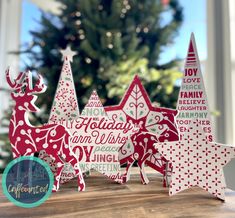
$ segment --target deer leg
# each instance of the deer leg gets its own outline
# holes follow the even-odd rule
[[[64,166],[64,164],[58,156],[56,157],[55,158],[55,162],[57,166],[57,169],[56,174],[54,179],[54,183],[52,191],[54,192],[58,191],[60,182],[60,178],[62,171],[62,170]]]
[[[145,163],[146,159],[150,156],[150,153],[148,153],[144,155],[144,157],[140,160],[138,160],[138,166],[140,167],[140,171],[141,179],[143,184],[148,184],[149,182],[149,181],[145,172]]]
[[[130,181],[130,171],[132,166],[135,161],[135,159],[131,156],[130,156],[127,162],[127,165],[125,173],[123,176],[122,183],[126,183],[129,179]]]
[[[74,157],[70,157],[72,156],[69,157],[72,159],[70,162],[73,167],[75,171],[75,173],[78,178],[78,189],[79,193],[81,191],[85,191],[85,185],[84,178],[83,178],[81,170],[79,164],[78,160]]]
[[[140,172],[142,184],[148,184],[149,182],[149,181],[145,172],[145,168],[143,163],[139,163],[138,161],[138,165],[140,168]]]
[[[85,182],[83,177],[81,173],[82,172],[78,172],[77,176],[78,174],[78,191],[80,192],[81,191],[85,191]]]

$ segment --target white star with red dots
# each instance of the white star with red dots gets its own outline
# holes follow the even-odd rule
[[[205,134],[202,128],[195,120],[189,127],[187,132],[182,136],[182,140],[178,141],[162,143],[158,143],[154,144],[158,147],[158,151],[168,160],[169,160],[173,167],[172,180],[170,187],[169,194],[173,195],[179,192],[187,189],[193,186],[198,186],[202,188],[215,196],[223,201],[225,197],[224,191],[225,189],[223,181],[224,179],[222,172],[222,168],[235,156],[235,147],[217,143],[215,142],[208,142]]]

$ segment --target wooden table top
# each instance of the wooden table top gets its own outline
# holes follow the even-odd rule
[[[231,218],[235,218],[235,192],[226,189],[226,201],[222,202],[200,188],[193,188],[180,193],[174,196],[169,197],[167,188],[162,188],[162,179],[160,175],[153,171],[149,171],[148,176],[151,182],[147,185],[142,185],[139,178],[138,169],[133,169],[133,173],[130,181],[124,185],[117,184],[109,180],[105,177],[93,171],[91,176],[85,179],[86,185],[86,191],[81,193],[77,192],[76,180],[73,180],[61,186],[60,191],[52,194],[48,200],[38,207],[29,209],[21,208],[13,205],[3,194],[1,187],[0,196],[0,218],[41,217],[54,217],[59,218],[82,217],[119,218],[139,218],[144,217],[169,218],[178,218],[185,217],[190,218],[194,217]]]

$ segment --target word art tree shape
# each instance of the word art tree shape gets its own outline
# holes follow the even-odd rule
[[[93,169],[103,174],[113,180],[117,182],[122,183],[123,179],[118,158],[119,152],[120,147],[125,143],[130,135],[133,134],[134,129],[134,125],[128,123],[109,120],[105,112],[102,104],[96,92],[94,90],[87,104],[78,119],[74,120],[67,124],[72,136],[70,146],[71,144],[71,149],[78,159],[82,172],[86,172]]]
[[[66,123],[68,123],[78,118],[79,116],[79,111],[77,98],[74,83],[71,67],[70,62],[72,62],[73,57],[76,53],[72,51],[71,50],[68,46],[65,50],[61,50],[63,62],[63,65],[60,77],[57,88],[52,107],[49,119],[49,123],[54,123],[66,125]],[[75,172],[73,168],[70,163],[65,163],[61,176],[61,181],[62,183],[67,181],[75,177]],[[50,161],[49,163],[51,167],[51,163],[54,163]],[[41,158],[43,159],[42,156],[41,154]]]
[[[198,119],[209,141],[213,141],[214,140],[212,131],[211,118],[205,89],[198,56],[195,40],[193,33],[192,33],[189,45],[188,52],[185,64],[184,75],[182,80],[182,84],[180,90],[177,105],[177,109],[179,112],[176,120],[180,134],[184,134],[187,130],[187,126],[191,123],[193,119]]]
[[[182,137],[187,130],[187,128],[194,119],[197,119],[203,129],[208,140],[211,142],[215,140],[213,133],[210,113],[208,103],[207,97],[204,85],[203,78],[200,67],[200,63],[198,55],[197,50],[194,34],[192,32],[189,44],[187,57],[186,57],[184,74],[181,87],[179,94],[177,105],[177,109],[179,112],[176,120],[179,131]],[[221,171],[221,178],[223,182],[224,187],[226,186],[223,174],[223,171]]]
[[[109,106],[104,108],[110,118],[115,121],[127,122],[133,124],[140,130],[132,136],[121,148],[119,154],[120,163],[123,164],[127,163],[126,174],[124,178],[124,182],[129,180],[131,167],[136,159],[140,170],[141,177],[143,185],[149,182],[144,170],[144,165],[146,164],[164,175],[164,185],[165,187],[166,167],[166,161],[164,157],[160,155],[157,149],[152,145],[156,142],[173,141],[178,140],[178,134],[175,122],[175,118],[177,111],[175,110],[157,107],[153,106],[138,76],[135,76],[129,88],[126,92],[121,102],[118,106]]]
[[[158,148],[160,153],[173,165],[172,179],[169,192],[170,195],[173,195],[179,192],[187,189],[194,186],[198,186],[202,188],[212,194],[216,197],[223,200],[225,199],[224,191],[225,191],[223,174],[221,176],[221,172],[223,168],[231,159],[235,157],[235,147],[221,144],[214,142],[209,142],[198,120],[197,121],[193,120],[190,124],[180,141],[160,143],[155,144]]]

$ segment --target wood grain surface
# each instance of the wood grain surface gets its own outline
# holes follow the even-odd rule
[[[105,177],[93,171],[91,175],[85,179],[86,185],[86,191],[81,193],[77,192],[76,180],[72,180],[66,184],[62,185],[59,192],[53,193],[47,201],[38,207],[29,209],[20,208],[12,204],[3,194],[1,187],[0,196],[0,218],[43,217],[70,218],[70,217],[89,218],[99,217],[100,218],[139,218],[146,217],[150,218],[154,217],[159,218],[179,218],[183,217],[188,218],[196,217],[217,218],[235,218],[235,192],[226,189],[226,201],[222,202],[200,188],[194,188],[190,189],[171,197],[168,194],[168,189],[162,187],[162,177],[154,171],[148,170],[148,176],[151,182],[147,185],[141,185],[137,167],[133,172],[131,179],[127,184],[123,185],[117,184],[109,180]]]

